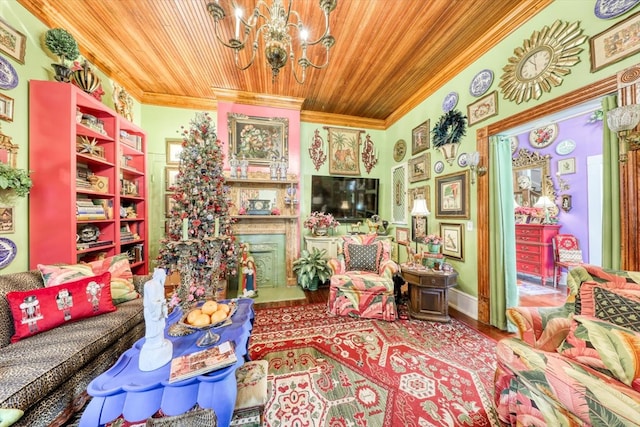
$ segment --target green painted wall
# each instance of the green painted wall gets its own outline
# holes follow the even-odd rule
[[[400,120],[385,131],[362,129],[370,135],[380,153],[379,162],[369,176],[363,171],[362,175],[381,178],[380,208],[382,218],[390,218],[391,200],[390,178],[391,168],[396,165],[391,154],[394,143],[402,137],[410,146],[412,129],[429,118],[432,127],[442,113],[441,104],[445,95],[452,91],[458,92],[460,97],[456,107],[466,114],[467,105],[478,99],[468,93],[469,82],[478,71],[487,68],[494,70],[495,78],[490,91],[497,89],[503,67],[516,48],[535,31],[561,18],[572,22],[579,20],[586,35],[593,36],[628,17],[631,13],[612,20],[601,20],[594,16],[592,1],[576,0],[557,0],[445,85]],[[15,117],[12,123],[2,122],[2,130],[20,146],[18,167],[28,167],[28,79],[49,79],[51,59],[41,46],[41,38],[47,28],[15,1],[0,1],[0,16],[28,37],[26,64],[22,65],[10,59],[20,78],[20,83],[16,89],[1,92],[15,99]],[[133,120],[148,132],[150,193],[150,250],[152,255],[157,253],[157,243],[164,231],[164,182],[165,138],[179,137],[180,126],[187,126],[196,111],[135,104]],[[562,85],[543,95],[539,100],[518,104],[499,99],[499,115],[471,127],[461,144],[459,152],[474,152],[476,129],[540,104],[613,74],[638,62],[638,54],[591,74],[588,42],[582,45],[581,62],[571,69],[571,74],[565,77]],[[465,262],[452,262],[460,274],[458,289],[472,296],[477,296],[476,268],[476,199],[472,186],[470,220],[474,225],[473,231],[465,231]],[[319,129],[326,143],[326,132],[321,123],[301,123],[301,145],[301,215],[303,219],[309,212],[310,176],[314,174],[328,174],[328,162],[316,172],[306,152],[315,130]],[[18,247],[18,258],[1,272],[8,273],[25,270],[28,265],[28,202],[23,199],[16,203],[16,232],[5,236],[15,241]],[[110,82],[103,78],[105,94],[102,101],[112,107]],[[432,215],[429,219],[429,232],[439,232],[439,222]],[[439,153],[431,149],[431,164],[442,159]],[[426,183],[431,187],[432,211],[435,201],[433,178]],[[447,163],[444,174],[461,170],[455,165],[450,167]],[[446,220],[447,223],[467,222]],[[425,185],[421,182],[410,186]],[[405,161],[411,156],[409,151]]]

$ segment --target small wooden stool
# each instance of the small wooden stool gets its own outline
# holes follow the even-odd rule
[[[236,370],[237,385],[238,389],[236,403],[230,426],[262,426],[264,419],[264,408],[267,401],[268,393],[268,383],[267,379],[268,369],[268,362],[264,360],[245,362],[241,367]]]

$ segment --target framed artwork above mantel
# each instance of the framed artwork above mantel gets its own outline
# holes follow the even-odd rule
[[[273,158],[279,159],[283,157],[288,158],[288,142],[289,122],[288,118],[264,117],[248,116],[243,114],[229,113],[227,117],[229,137],[229,159],[233,156],[240,160],[244,157],[252,165],[268,166]]]

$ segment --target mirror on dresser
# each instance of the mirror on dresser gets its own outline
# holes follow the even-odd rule
[[[520,149],[513,158],[512,162],[514,189],[514,200],[518,205],[526,207],[533,207],[541,196],[546,196],[554,203],[554,207],[550,208],[550,214],[557,215],[557,196],[550,173],[550,155],[544,155],[525,149]]]

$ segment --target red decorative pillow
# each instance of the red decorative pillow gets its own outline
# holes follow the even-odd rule
[[[110,287],[111,274],[107,272],[99,276],[82,278],[76,281],[55,286],[36,289],[28,291],[17,291],[7,293],[6,297],[10,307],[14,322],[15,334],[11,337],[11,342],[16,342],[24,338],[52,329],[65,323],[117,310],[112,301]]]

